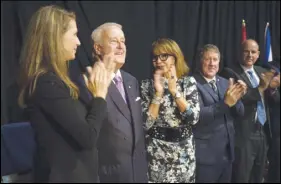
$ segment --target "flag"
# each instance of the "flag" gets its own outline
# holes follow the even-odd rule
[[[269,23],[267,23],[265,29],[265,63],[267,63],[273,61],[272,54],[271,40],[269,27]]]
[[[280,66],[278,67],[274,65],[272,53],[271,40],[269,27],[269,23],[267,23],[265,29],[265,55],[264,66],[266,66],[271,67],[269,68],[275,70],[276,74],[274,75],[280,74]]]
[[[244,18],[242,21],[242,38],[241,42],[245,41],[247,39],[246,32],[246,26]]]

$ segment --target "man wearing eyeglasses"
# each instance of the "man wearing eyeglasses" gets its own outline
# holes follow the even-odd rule
[[[200,106],[200,116],[199,121],[193,129],[195,139],[196,155],[196,183],[230,183],[231,179],[232,163],[234,159],[234,130],[233,121],[234,117],[242,116],[244,113],[244,107],[240,100],[240,98],[246,93],[246,85],[241,81],[236,82],[232,79],[227,80],[217,75],[219,69],[220,57],[219,49],[215,45],[207,44],[202,49],[200,53],[200,69],[193,75],[197,82],[197,86],[199,94]]]

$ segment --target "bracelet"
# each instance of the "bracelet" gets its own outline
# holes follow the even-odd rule
[[[162,98],[155,95],[154,96],[151,103],[158,105],[162,103],[161,102]]]
[[[177,92],[173,95],[172,95],[175,100],[182,97],[181,93],[179,91],[175,91]]]

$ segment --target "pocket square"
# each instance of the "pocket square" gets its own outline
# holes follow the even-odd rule
[[[137,97],[135,101],[139,101],[140,99],[140,97]]]

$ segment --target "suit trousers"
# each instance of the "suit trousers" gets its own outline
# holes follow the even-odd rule
[[[271,142],[271,145],[268,152],[269,166],[267,178],[266,183],[280,183],[280,136],[278,137],[274,137]]]
[[[230,183],[231,181],[232,167],[232,163],[229,158],[229,146],[227,146],[225,152],[225,153],[222,158],[223,159],[219,161],[215,164],[214,165],[196,164],[196,183]]]
[[[235,161],[233,165],[233,180],[232,178],[233,183],[262,183],[264,174],[265,167],[267,156],[268,146],[263,126],[258,126],[261,128],[256,128],[257,126],[253,126],[253,132],[251,133],[250,137],[246,142],[245,140],[245,145],[241,147],[235,147]],[[256,125],[259,123],[255,124]]]

